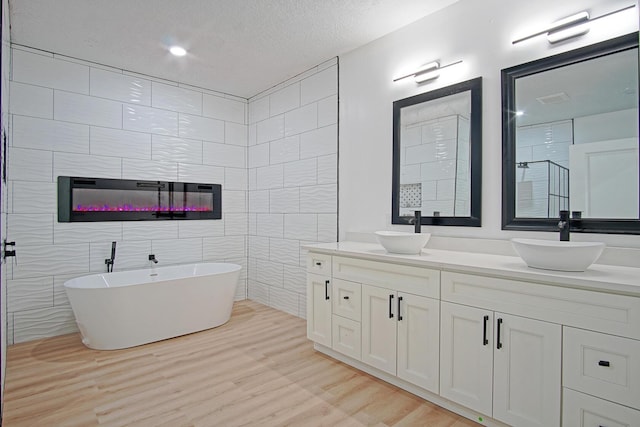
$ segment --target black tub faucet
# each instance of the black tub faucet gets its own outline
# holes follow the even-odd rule
[[[558,223],[558,227],[560,230],[560,241],[570,241],[570,225],[569,210],[560,210],[560,219]]]
[[[107,272],[113,272],[114,262],[115,262],[116,248],[116,241],[112,241],[111,252],[111,258],[109,259],[105,259],[105,263],[107,266]]]
[[[159,263],[158,262],[158,261],[155,256],[154,254],[149,254],[148,258],[150,262],[151,261],[155,264]]]

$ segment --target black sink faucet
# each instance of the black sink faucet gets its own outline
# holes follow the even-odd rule
[[[560,241],[570,241],[570,225],[569,210],[560,210],[560,219],[558,223],[558,227],[560,230]]]
[[[414,217],[409,220],[409,223],[414,225],[414,229],[415,233],[421,233],[421,212],[420,210],[416,210],[415,212],[414,210]]]
[[[111,258],[109,259],[105,259],[105,263],[107,266],[107,272],[113,272],[114,262],[115,262],[116,248],[116,241],[112,241],[111,252]]]

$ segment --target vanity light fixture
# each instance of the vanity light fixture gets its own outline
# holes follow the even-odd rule
[[[549,42],[553,44],[570,38],[585,34],[589,31],[589,24],[594,21],[608,16],[634,8],[636,4],[633,4],[604,14],[596,17],[591,17],[587,11],[583,11],[554,22],[548,28],[530,35],[514,40],[511,44],[516,44],[521,42],[541,35],[546,34]]]
[[[178,57],[185,56],[187,52],[184,48],[180,46],[174,45],[169,48],[169,52],[173,55]]]
[[[423,65],[415,71],[411,73],[394,79],[393,82],[396,82],[403,79],[410,77],[414,77],[415,83],[422,83],[437,78],[440,74],[440,70],[458,64],[462,62],[462,60],[459,60],[452,63],[446,65],[440,66],[440,64],[437,60]]]

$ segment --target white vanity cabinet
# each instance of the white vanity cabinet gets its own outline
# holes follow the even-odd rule
[[[549,427],[560,426],[561,378],[561,329],[560,325],[458,304],[441,302],[441,370],[440,395],[446,398],[511,425]]]
[[[332,342],[332,312],[331,289],[331,256],[320,254],[311,254],[307,258],[307,337],[311,340],[323,345],[331,347]]]

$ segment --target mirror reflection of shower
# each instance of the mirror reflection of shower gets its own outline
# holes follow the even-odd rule
[[[569,210],[569,169],[549,159],[534,161],[524,161],[516,163],[517,171],[517,181],[516,194],[518,202],[518,215],[525,217],[534,217],[557,218],[559,210]]]

